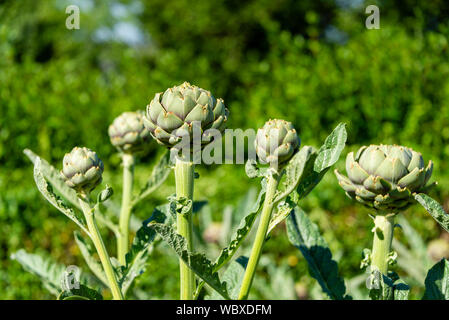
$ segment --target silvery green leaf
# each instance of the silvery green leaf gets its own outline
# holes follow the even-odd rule
[[[143,200],[161,186],[162,184],[167,178],[171,171],[170,162],[170,152],[166,151],[162,157],[161,157],[156,165],[153,170],[146,184],[142,189],[137,197],[132,204],[134,206],[139,202]]]
[[[244,256],[240,256],[235,260],[231,262],[229,266],[225,271],[222,276],[222,281],[226,283],[227,285],[229,295],[232,300],[237,300],[244,275],[246,269],[247,261],[248,263],[248,258]],[[211,295],[210,299],[215,300],[221,300],[224,298],[215,291]]]
[[[266,184],[263,179],[262,184],[262,188],[259,194],[257,199],[249,213],[241,220],[240,224],[231,239],[228,246],[223,249],[222,250],[213,265],[213,270],[217,271],[220,269],[232,258],[239,248],[250,231],[256,219],[262,204],[264,202],[266,190]],[[204,284],[204,281],[201,281],[198,286],[194,297],[198,297],[202,288]]]
[[[426,290],[423,299],[426,300],[449,300],[449,261],[443,258],[430,269],[425,280],[425,286]]]
[[[309,219],[304,211],[297,206],[287,219],[287,232],[289,240],[295,247],[299,249],[308,263],[310,273],[312,277],[316,279],[325,293],[332,299],[336,300],[351,299],[345,293],[346,290],[344,280],[338,275],[338,265],[332,258],[331,252],[325,240],[320,234],[318,227]]]
[[[48,184],[42,172],[41,167],[41,159],[38,157],[35,161],[34,170],[34,178],[38,189],[48,202],[49,202],[62,213],[77,224],[83,231],[91,237],[86,225],[85,226],[84,220],[76,215],[74,210],[70,207],[56,195],[53,191],[52,186]]]
[[[208,260],[204,254],[194,252],[190,252],[187,248],[187,244],[185,238],[178,234],[172,227],[159,223],[150,223],[148,226],[157,232],[162,238],[192,270],[200,278],[223,297],[228,300],[230,299],[227,289],[227,284],[221,281],[218,273],[214,270],[214,266],[210,260]]]
[[[137,232],[129,251],[125,256],[126,266],[121,266],[119,269],[120,276],[118,281],[124,295],[125,295],[134,280],[145,271],[147,261],[154,245],[154,239],[156,235],[155,231],[152,228],[148,227],[148,223],[153,222],[164,223],[169,215],[169,205],[165,204],[155,208],[151,217],[143,223],[141,227]]]
[[[280,223],[286,219],[295,207],[295,202],[292,201],[290,197],[287,197],[287,199],[279,204],[277,208],[274,211],[270,220],[270,221],[267,233],[268,234]]]
[[[338,159],[345,145],[347,137],[345,126],[346,124],[340,123],[325,140],[324,144],[320,148],[316,154],[312,154],[304,169],[300,180],[298,184],[297,191],[299,195],[299,200],[307,196],[320,181],[329,169]]]
[[[44,257],[38,254],[27,253],[23,248],[11,255],[11,259],[15,260],[20,263],[25,270],[39,277],[46,289],[51,293],[56,296],[58,295],[61,290],[61,280],[63,276],[66,269],[64,265],[58,263],[49,257]]]
[[[60,293],[57,298],[57,300],[103,300],[101,293],[83,284],[79,284],[79,288],[73,288],[69,290],[65,290]]]
[[[440,225],[440,226],[448,232],[449,232],[449,214],[446,213],[441,205],[436,201],[426,194],[420,193],[421,194],[416,194],[414,197],[426,210]]]
[[[67,186],[65,182],[62,178],[60,172],[48,163],[45,159],[41,158],[32,151],[28,149],[24,149],[24,153],[32,162],[35,167],[38,160],[40,163],[40,170],[43,176],[62,197],[68,201],[75,207],[80,210],[81,209],[76,192],[71,188]]]
[[[283,183],[284,189],[283,191],[277,194],[273,202],[276,203],[285,198],[292,192],[297,188],[307,162],[308,162],[312,155],[316,153],[316,151],[313,147],[307,146],[303,146],[299,152],[294,155],[285,168],[285,175]]]

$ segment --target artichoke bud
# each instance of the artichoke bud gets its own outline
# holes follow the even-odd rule
[[[103,162],[99,158],[95,152],[85,147],[75,147],[72,151],[64,156],[63,163],[63,167],[61,174],[67,185],[77,191],[77,193],[84,194],[88,193],[94,189],[102,180],[102,175],[104,168]]]
[[[212,129],[218,130],[219,134],[225,130],[228,114],[228,109],[226,108],[222,99],[217,99],[208,91],[185,82],[182,84],[168,89],[162,93],[157,93],[153,99],[147,107],[144,122],[145,126],[149,131],[155,140],[160,144],[171,148],[180,142],[185,136],[189,136],[189,145],[197,144],[202,147],[211,142],[210,138]],[[194,135],[194,126],[199,130],[199,136]]]
[[[270,167],[281,167],[287,163],[299,149],[301,142],[294,127],[289,121],[274,119],[266,122],[262,128],[258,129],[255,141],[255,149],[260,162],[266,164],[266,163],[270,164]]]
[[[108,129],[109,136],[111,142],[120,152],[132,154],[141,151],[145,150],[146,143],[150,138],[150,133],[144,125],[144,114],[141,110],[136,112],[125,112],[116,118],[114,120]]]
[[[431,160],[426,167],[421,153],[416,152],[410,148],[404,146],[390,145],[371,145],[361,147],[356,154],[352,152],[347,155],[346,164],[347,177],[334,170],[340,185],[346,192],[349,197],[355,199],[368,207],[381,211],[399,212],[410,206],[414,201],[414,194],[424,192],[433,170],[433,163]]]

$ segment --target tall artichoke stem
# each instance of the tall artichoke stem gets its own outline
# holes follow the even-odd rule
[[[241,300],[247,300],[257,266],[259,261],[269,225],[270,220],[273,207],[273,201],[281,177],[277,174],[271,174],[268,179],[266,194],[264,203],[258,228],[252,250],[244,276],[238,299]]]
[[[387,275],[388,270],[389,258],[393,236],[394,224],[394,214],[388,214],[384,215],[378,214],[380,215],[376,215],[374,222],[375,224],[374,231],[373,248],[371,258],[371,265],[372,269],[376,269],[380,271],[383,275]]]
[[[123,154],[122,158],[123,170],[123,187],[122,200],[119,224],[119,235],[117,239],[117,243],[118,259],[121,265],[126,265],[126,254],[129,249],[129,225],[132,208],[132,194],[134,175],[134,156],[130,154]]]
[[[80,197],[79,199],[80,205],[84,214],[90,235],[98,254],[111,290],[112,294],[114,300],[123,300],[124,298],[119,286],[107,251],[96,224],[94,216],[94,210],[87,201],[87,197]]]
[[[177,158],[174,171],[175,175],[176,189],[176,195],[177,199],[186,198],[193,201],[194,181],[194,164],[191,162],[183,161]],[[195,277],[193,272],[180,258],[180,299],[185,300],[192,300],[194,295],[195,287]],[[193,252],[193,234],[192,213],[192,209],[190,211],[184,214],[178,212],[177,219],[177,232],[186,239],[188,249]]]

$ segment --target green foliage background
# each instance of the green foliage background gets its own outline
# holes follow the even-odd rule
[[[222,97],[230,110],[229,128],[258,128],[269,118],[285,118],[295,123],[304,144],[318,146],[339,122],[347,123],[349,144],[344,154],[360,145],[373,143],[404,144],[422,152],[425,158],[435,161],[434,179],[440,182],[435,197],[448,208],[449,190],[449,67],[448,27],[449,3],[442,0],[429,2],[409,0],[394,4],[389,1],[373,1],[380,7],[381,27],[378,31],[365,29],[365,7],[373,2],[334,0],[303,1],[233,0],[196,1],[180,0],[78,1],[60,0],[2,0],[0,7],[0,299],[34,299],[51,298],[35,277],[24,272],[18,263],[9,259],[10,254],[23,247],[30,252],[51,252],[56,261],[85,267],[72,235],[75,226],[44,201],[34,186],[31,164],[22,153],[23,148],[30,148],[59,168],[63,154],[76,145],[84,145],[97,151],[106,164],[105,180],[120,192],[120,161],[107,137],[107,126],[122,111],[143,109],[155,93],[187,80]],[[371,222],[365,210],[345,197],[331,172],[302,205],[319,226],[340,264],[340,272],[346,279],[361,274],[359,267],[362,249],[371,245]],[[195,198],[209,201],[214,219],[219,221],[227,203],[235,205],[242,194],[256,183],[246,178],[243,165],[223,165],[199,168],[201,178],[196,185]],[[282,270],[313,298],[314,283],[308,275],[305,261],[289,243],[283,225],[275,231],[266,248],[266,260],[262,260],[261,285],[255,285],[254,298],[274,298],[262,283],[269,283],[273,265]],[[154,253],[146,273],[139,281],[139,287],[152,298],[177,298],[176,257],[165,246]],[[404,214],[427,242],[440,236],[443,232],[421,207],[415,206]],[[171,176],[165,186],[138,208],[136,215],[142,220],[148,217],[154,207],[175,191]],[[142,160],[137,169],[137,184],[143,184],[157,156],[162,150],[154,144],[152,152]],[[81,29],[67,30],[65,8],[71,4],[79,5],[81,12]],[[421,290],[418,285],[411,294],[419,298]],[[345,167],[343,157],[336,166]],[[404,238],[399,230],[397,238]]]

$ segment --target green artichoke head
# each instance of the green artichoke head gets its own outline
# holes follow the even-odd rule
[[[189,134],[192,142],[193,140],[193,126],[197,125],[201,131],[201,145],[203,146],[210,142],[210,136],[205,131],[209,129],[215,129],[223,132],[226,125],[228,115],[228,111],[222,99],[217,99],[208,91],[186,82],[182,84],[168,89],[162,93],[157,93],[153,99],[147,107],[144,123],[146,127],[159,144],[164,145],[170,148],[176,145],[181,139],[181,135]]]
[[[71,152],[66,154],[63,159],[63,167],[61,174],[67,185],[77,191],[77,193],[86,194],[93,190],[102,180],[102,175],[104,168],[103,162],[99,158],[95,152],[85,147],[75,147]]]
[[[340,185],[345,191],[347,195],[368,207],[373,208],[379,211],[389,211],[395,213],[402,211],[411,205],[414,201],[413,194],[418,193],[425,192],[427,183],[432,175],[433,167],[433,163],[431,160],[425,167],[423,158],[421,154],[407,147],[394,145],[371,145],[361,147],[356,154],[352,152],[347,155],[346,164],[347,177],[334,170]]]
[[[125,112],[116,118],[114,120],[108,129],[109,136],[111,142],[120,152],[132,154],[144,150],[147,142],[151,135],[144,125],[144,112],[140,111],[135,112]]]
[[[299,137],[292,123],[284,120],[274,119],[266,122],[263,127],[258,129],[255,141],[254,143],[257,155],[261,163],[268,163],[272,167],[276,166],[281,167],[288,162],[299,149],[301,142]]]

